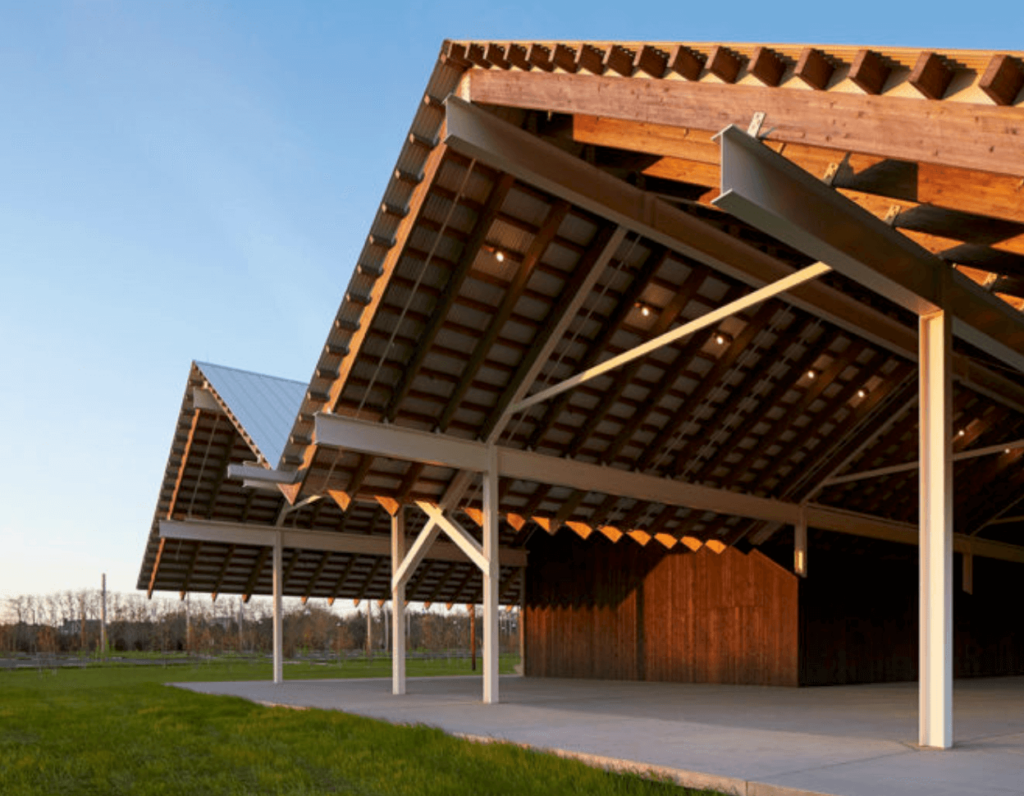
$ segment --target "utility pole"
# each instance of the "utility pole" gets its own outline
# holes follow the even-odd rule
[[[107,620],[106,597],[106,576],[103,572],[101,584],[101,640],[100,645],[102,658],[105,659],[107,647]]]

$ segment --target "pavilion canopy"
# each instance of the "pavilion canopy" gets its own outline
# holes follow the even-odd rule
[[[160,538],[160,520],[225,522],[386,539],[389,510],[420,501],[449,505],[472,529],[480,514],[480,484],[444,461],[409,461],[321,443],[313,433],[320,414],[491,444],[613,472],[588,483],[521,473],[500,479],[501,544],[514,554],[537,532],[601,533],[620,544],[755,545],[793,531],[771,511],[743,507],[802,507],[812,527],[914,543],[917,519],[917,317],[890,297],[835,271],[738,312],[543,402],[523,400],[812,264],[807,254],[713,205],[721,176],[718,131],[733,123],[889,226],[936,265],[971,277],[970,301],[1024,330],[1016,311],[1024,300],[1024,205],[1020,198],[1024,143],[1015,126],[1024,74],[1020,54],[775,46],[554,42],[446,42],[312,377],[306,386],[195,364],[139,582],[140,588],[265,594],[271,586],[267,546]],[[980,554],[1024,561],[1014,509],[1024,474],[1024,379],[993,354],[958,339],[955,348],[956,544]],[[389,554],[295,547],[286,556],[285,594],[382,599],[389,594]],[[407,591],[408,599],[454,603],[478,599],[481,579],[469,562],[441,558],[422,563]],[[668,480],[702,500],[664,500],[614,485],[614,470]],[[226,470],[247,460],[281,473],[282,485],[244,489]],[[520,557],[502,570],[502,601],[518,601]],[[210,393],[221,414],[195,400]],[[410,512],[410,531],[423,521],[421,512]],[[992,294],[1008,303],[991,311]]]

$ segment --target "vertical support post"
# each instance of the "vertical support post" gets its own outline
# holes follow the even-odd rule
[[[277,684],[283,682],[283,616],[282,593],[283,588],[282,577],[282,538],[281,531],[276,531],[273,550],[273,574],[272,578],[273,600],[273,682]]]
[[[794,529],[794,572],[801,577],[806,578],[808,566],[807,559],[808,541],[806,516],[802,506],[801,509],[799,519]]]
[[[394,695],[402,695],[406,693],[406,645],[404,628],[405,624],[405,583],[393,585],[392,594],[393,627],[392,640],[392,691]],[[391,519],[391,543],[392,577],[394,578],[406,554],[405,516],[403,507],[399,506]]]
[[[973,554],[969,552],[962,553],[962,590],[968,594],[973,594]]]
[[[519,642],[520,662],[519,673],[525,677],[526,671],[525,629],[526,587],[526,578],[527,572],[526,567],[521,567],[520,572],[519,623]]]
[[[367,609],[366,614],[367,623],[366,628],[366,656],[368,660],[373,657],[372,634],[373,625],[372,610],[372,600],[366,599],[366,606]]]
[[[953,513],[952,434],[951,319],[942,311],[920,317],[919,335],[920,389],[920,550],[919,741],[921,746],[946,749],[952,747],[952,555]]]
[[[483,668],[484,672],[483,701],[487,704],[499,703],[498,587],[499,580],[498,540],[499,534],[497,449],[492,444],[488,449],[488,468],[483,474],[483,552],[488,568],[482,573],[484,614],[484,635]]]
[[[101,658],[105,660],[107,653],[107,623],[106,576],[103,572],[101,581],[102,589],[101,614],[101,637],[100,642]]]
[[[476,616],[475,603],[468,603],[466,606],[468,615],[469,633],[469,640],[471,671],[475,672],[477,668],[477,649]]]

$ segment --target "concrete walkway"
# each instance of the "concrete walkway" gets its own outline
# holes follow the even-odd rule
[[[406,697],[391,696],[389,680],[340,680],[185,684],[185,688],[205,693],[232,695],[267,704],[335,709],[398,723],[425,723],[453,733],[563,751],[603,765],[622,764],[671,775],[683,784],[751,795],[820,793],[841,796],[1024,796],[1024,677],[957,681],[955,685],[955,749],[943,752],[917,749],[917,687],[911,683],[795,689],[756,687],[501,677],[502,705],[482,705],[479,677],[409,678]]]

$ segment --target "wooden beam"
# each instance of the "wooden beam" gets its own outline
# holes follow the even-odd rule
[[[151,598],[153,592],[159,568],[165,548],[166,540],[165,538],[160,538],[157,554],[155,558],[147,590],[147,598]]]
[[[929,99],[934,100],[942,99],[945,94],[954,75],[954,71],[942,57],[936,53],[926,51],[921,53],[907,81],[924,96]]]
[[[356,554],[352,554],[344,569],[339,575],[331,591],[328,601],[329,605],[333,604],[351,573],[351,572],[360,556]]]
[[[606,225],[599,229],[588,249],[575,268],[541,327],[537,332],[526,352],[483,425],[480,433],[481,439],[490,440],[504,431],[506,410],[528,390],[549,358],[553,350],[574,318],[624,238],[626,232],[620,227],[615,228]]]
[[[700,483],[710,479],[715,471],[746,437],[750,435],[755,427],[766,419],[760,407],[779,405],[783,397],[796,386],[823,353],[828,350],[834,338],[823,332],[815,342],[808,344],[805,351],[758,401],[755,408],[717,445],[717,450],[711,458],[701,465],[691,480]],[[730,400],[715,414],[724,424],[734,412],[738,412],[744,401],[749,398],[759,381],[768,378],[772,363],[768,363],[767,368],[754,371],[750,374],[751,383],[745,382],[731,392]],[[671,471],[679,477],[699,451],[694,448],[704,443],[704,438],[696,437],[680,448]],[[812,322],[808,321],[795,335],[785,334],[790,339],[802,339],[802,334]],[[758,440],[758,449],[764,448]]]
[[[1013,105],[1024,84],[1024,65],[1019,58],[1003,54],[998,54],[993,56],[986,70],[979,83],[979,87],[997,104],[1003,106],[1009,106]]]
[[[409,212],[398,224],[394,234],[396,244],[403,244],[419,219],[436,174],[447,152],[447,147],[443,145],[434,146],[430,144],[428,148],[422,179],[413,190],[408,203]],[[386,252],[381,269],[384,275],[374,281],[369,296],[369,303],[362,311],[362,317],[373,318],[396,268],[403,249],[402,245],[395,245]],[[330,384],[320,408],[335,408],[357,357],[347,356],[341,360],[336,377]],[[360,350],[371,324],[357,324],[348,342],[349,350]],[[304,450],[298,469],[304,473],[308,471],[317,450],[315,445],[307,445]],[[281,489],[290,503],[302,491],[303,482]]]
[[[408,392],[421,364],[448,315],[449,309],[456,299],[460,290],[489,234],[490,229],[515,181],[511,175],[503,174],[498,179],[477,218],[470,236],[462,248],[455,270],[448,276],[444,288],[430,317],[429,323],[423,331],[410,361],[406,366],[401,380],[392,392],[383,414],[388,421],[393,420],[398,407]]]
[[[232,543],[229,547],[214,582],[214,587],[211,596],[214,602],[217,596],[221,591],[223,581],[235,552],[237,546]]]
[[[735,83],[743,64],[743,60],[739,54],[724,46],[715,45],[708,54],[707,70],[726,83]]]
[[[786,62],[780,54],[768,47],[760,46],[755,49],[750,61],[749,70],[756,78],[766,85],[772,87],[778,86],[787,68]]]
[[[862,48],[856,55],[849,73],[849,78],[867,94],[876,95],[881,94],[892,70],[890,66],[878,52]]]
[[[728,346],[727,350],[721,355],[675,413],[672,418],[653,438],[639,458],[636,464],[638,470],[645,471],[654,466],[655,462],[662,456],[677,434],[680,426],[690,421],[694,410],[704,401],[708,394],[720,384],[725,374],[729,372],[738,359],[779,309],[775,303],[767,303],[759,306],[756,312],[746,323],[743,329]]]
[[[177,503],[178,497],[194,439],[196,430],[200,419],[201,411],[197,408],[193,408],[193,414],[181,459],[178,468],[178,470],[167,513],[167,519],[173,516]]]
[[[809,86],[817,90],[825,90],[828,86],[836,67],[826,54],[820,50],[808,47],[802,51],[797,63],[794,74]]]
[[[203,543],[201,541],[196,543],[186,571],[181,590],[182,594],[187,593],[190,589],[191,582],[197,562],[202,550]]]
[[[745,129],[754,113],[766,112],[766,125],[775,127],[771,135],[773,141],[835,148],[837,128],[843,130],[842,145],[851,152],[1020,176],[1020,165],[1024,160],[1024,140],[1004,132],[1017,124],[1019,111],[1010,107],[991,107],[967,103],[924,103],[918,99],[892,96],[880,97],[821,91],[776,91],[748,85],[725,85],[706,81],[630,80],[607,77],[474,70],[465,77],[461,96],[474,102],[571,114],[577,113],[717,131],[732,123]],[[873,61],[866,56],[860,70],[851,72],[869,86],[878,86],[884,67],[868,68]]]
[[[531,242],[522,260],[504,294],[500,305],[491,318],[487,328],[477,341],[469,360],[459,375],[459,382],[452,394],[447,400],[437,424],[439,430],[446,431],[463,398],[472,385],[473,381],[523,293],[537,265],[553,239],[570,208],[569,202],[557,201],[552,204],[543,223]],[[430,345],[424,341],[420,344],[423,351]],[[446,312],[439,317],[447,317]]]
[[[588,346],[584,354],[576,365],[577,372],[593,366],[604,351],[612,338],[635,308],[636,303],[663,261],[663,250],[659,249],[652,251],[644,261],[623,292],[616,307],[602,325],[601,329]],[[560,395],[550,402],[541,418],[536,424],[525,447],[533,448],[537,446],[570,400],[571,394],[567,392]]]
[[[316,568],[310,577],[301,599],[303,604],[307,602],[311,595],[317,582],[325,569],[332,555],[329,551],[323,553],[319,562]]]
[[[266,546],[261,548],[251,573],[243,589],[243,602],[248,603],[261,574],[264,566],[273,549],[273,546]]]
[[[668,54],[658,48],[651,45],[644,45],[637,52],[633,64],[634,68],[653,78],[662,78],[668,69]]]
[[[830,184],[876,215],[883,216],[896,203],[903,212],[924,205],[1024,224],[1024,204],[1021,200],[1021,177],[1002,176],[980,171],[898,161],[830,148],[775,142],[768,140],[766,144],[806,171],[821,177],[834,171]],[[647,166],[643,173],[667,179],[679,179],[717,189],[720,182],[720,147],[712,139],[716,131],[577,114],[573,117],[572,136],[575,142],[635,151],[664,158]],[[1008,250],[1024,251],[1022,241]],[[1006,238],[989,240],[998,247]]]

